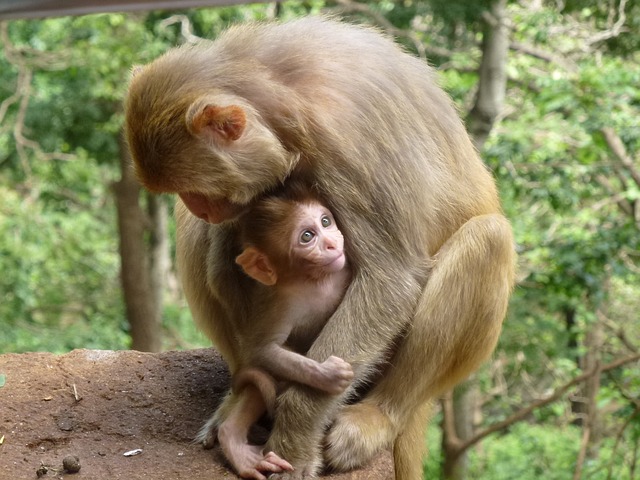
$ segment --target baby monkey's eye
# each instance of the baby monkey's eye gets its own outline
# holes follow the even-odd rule
[[[307,244],[312,241],[315,236],[315,233],[310,230],[305,230],[300,236],[300,242],[303,244]]]
[[[328,216],[326,215],[321,218],[321,223],[323,227],[330,227],[328,226],[332,225],[332,219]]]

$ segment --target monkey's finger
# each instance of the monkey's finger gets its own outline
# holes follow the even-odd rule
[[[294,470],[293,466],[288,462],[280,457],[272,451],[266,454],[263,461],[261,463],[265,463],[270,465],[278,470],[268,470],[274,472],[279,472],[283,470],[287,470],[292,471]]]
[[[275,460],[264,460],[260,462],[259,466],[262,471],[267,471],[275,473],[279,473],[285,471],[292,471],[295,469],[289,463],[282,459],[278,458]]]

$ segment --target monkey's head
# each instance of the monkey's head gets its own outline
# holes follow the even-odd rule
[[[248,275],[266,285],[270,285],[320,279],[342,270],[346,264],[343,235],[337,226],[334,217],[328,209],[317,201],[308,199],[300,202],[281,198],[267,198],[256,204],[241,222],[241,236],[246,247],[235,260]]]
[[[258,113],[246,99],[228,92],[216,85],[216,79],[205,71],[196,50],[186,47],[171,51],[145,67],[135,69],[126,101],[126,136],[137,176],[146,188],[154,192],[178,193],[193,215],[212,223],[217,223],[236,216],[253,198],[284,181],[296,163],[298,156],[286,150]]]

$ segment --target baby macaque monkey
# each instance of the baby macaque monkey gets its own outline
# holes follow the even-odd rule
[[[321,363],[306,357],[304,353],[341,301],[349,283],[351,274],[345,258],[343,237],[331,212],[317,200],[307,195],[269,196],[250,209],[239,221],[242,251],[235,261],[247,275],[259,282],[260,310],[254,316],[252,339],[253,348],[243,367],[234,375],[233,388],[237,391],[244,389],[243,401],[238,404],[219,427],[218,438],[226,456],[242,478],[265,479],[261,471],[275,472],[292,469],[290,464],[273,453],[262,454],[262,447],[249,445],[247,439],[249,429],[267,410],[273,411],[277,381],[297,382],[333,395],[341,394],[352,382],[354,374],[351,364],[335,356],[330,356]]]
[[[297,338],[314,339],[341,301],[350,279],[350,273],[344,252],[344,240],[331,212],[317,201],[309,198],[302,201],[271,197],[253,208],[248,219],[242,219],[241,236],[244,250],[235,260],[249,276],[266,286],[270,286],[262,319],[255,326],[257,345],[250,360],[251,365],[263,368],[278,379],[298,382],[331,394],[341,394],[350,384],[353,378],[351,366],[339,358],[331,356],[321,364],[283,346],[292,332]]]

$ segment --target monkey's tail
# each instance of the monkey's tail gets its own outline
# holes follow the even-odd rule
[[[266,372],[258,368],[250,367],[246,367],[237,371],[232,380],[232,391],[236,394],[250,384],[258,389],[264,401],[269,416],[273,416],[276,398],[276,382],[274,378]]]

